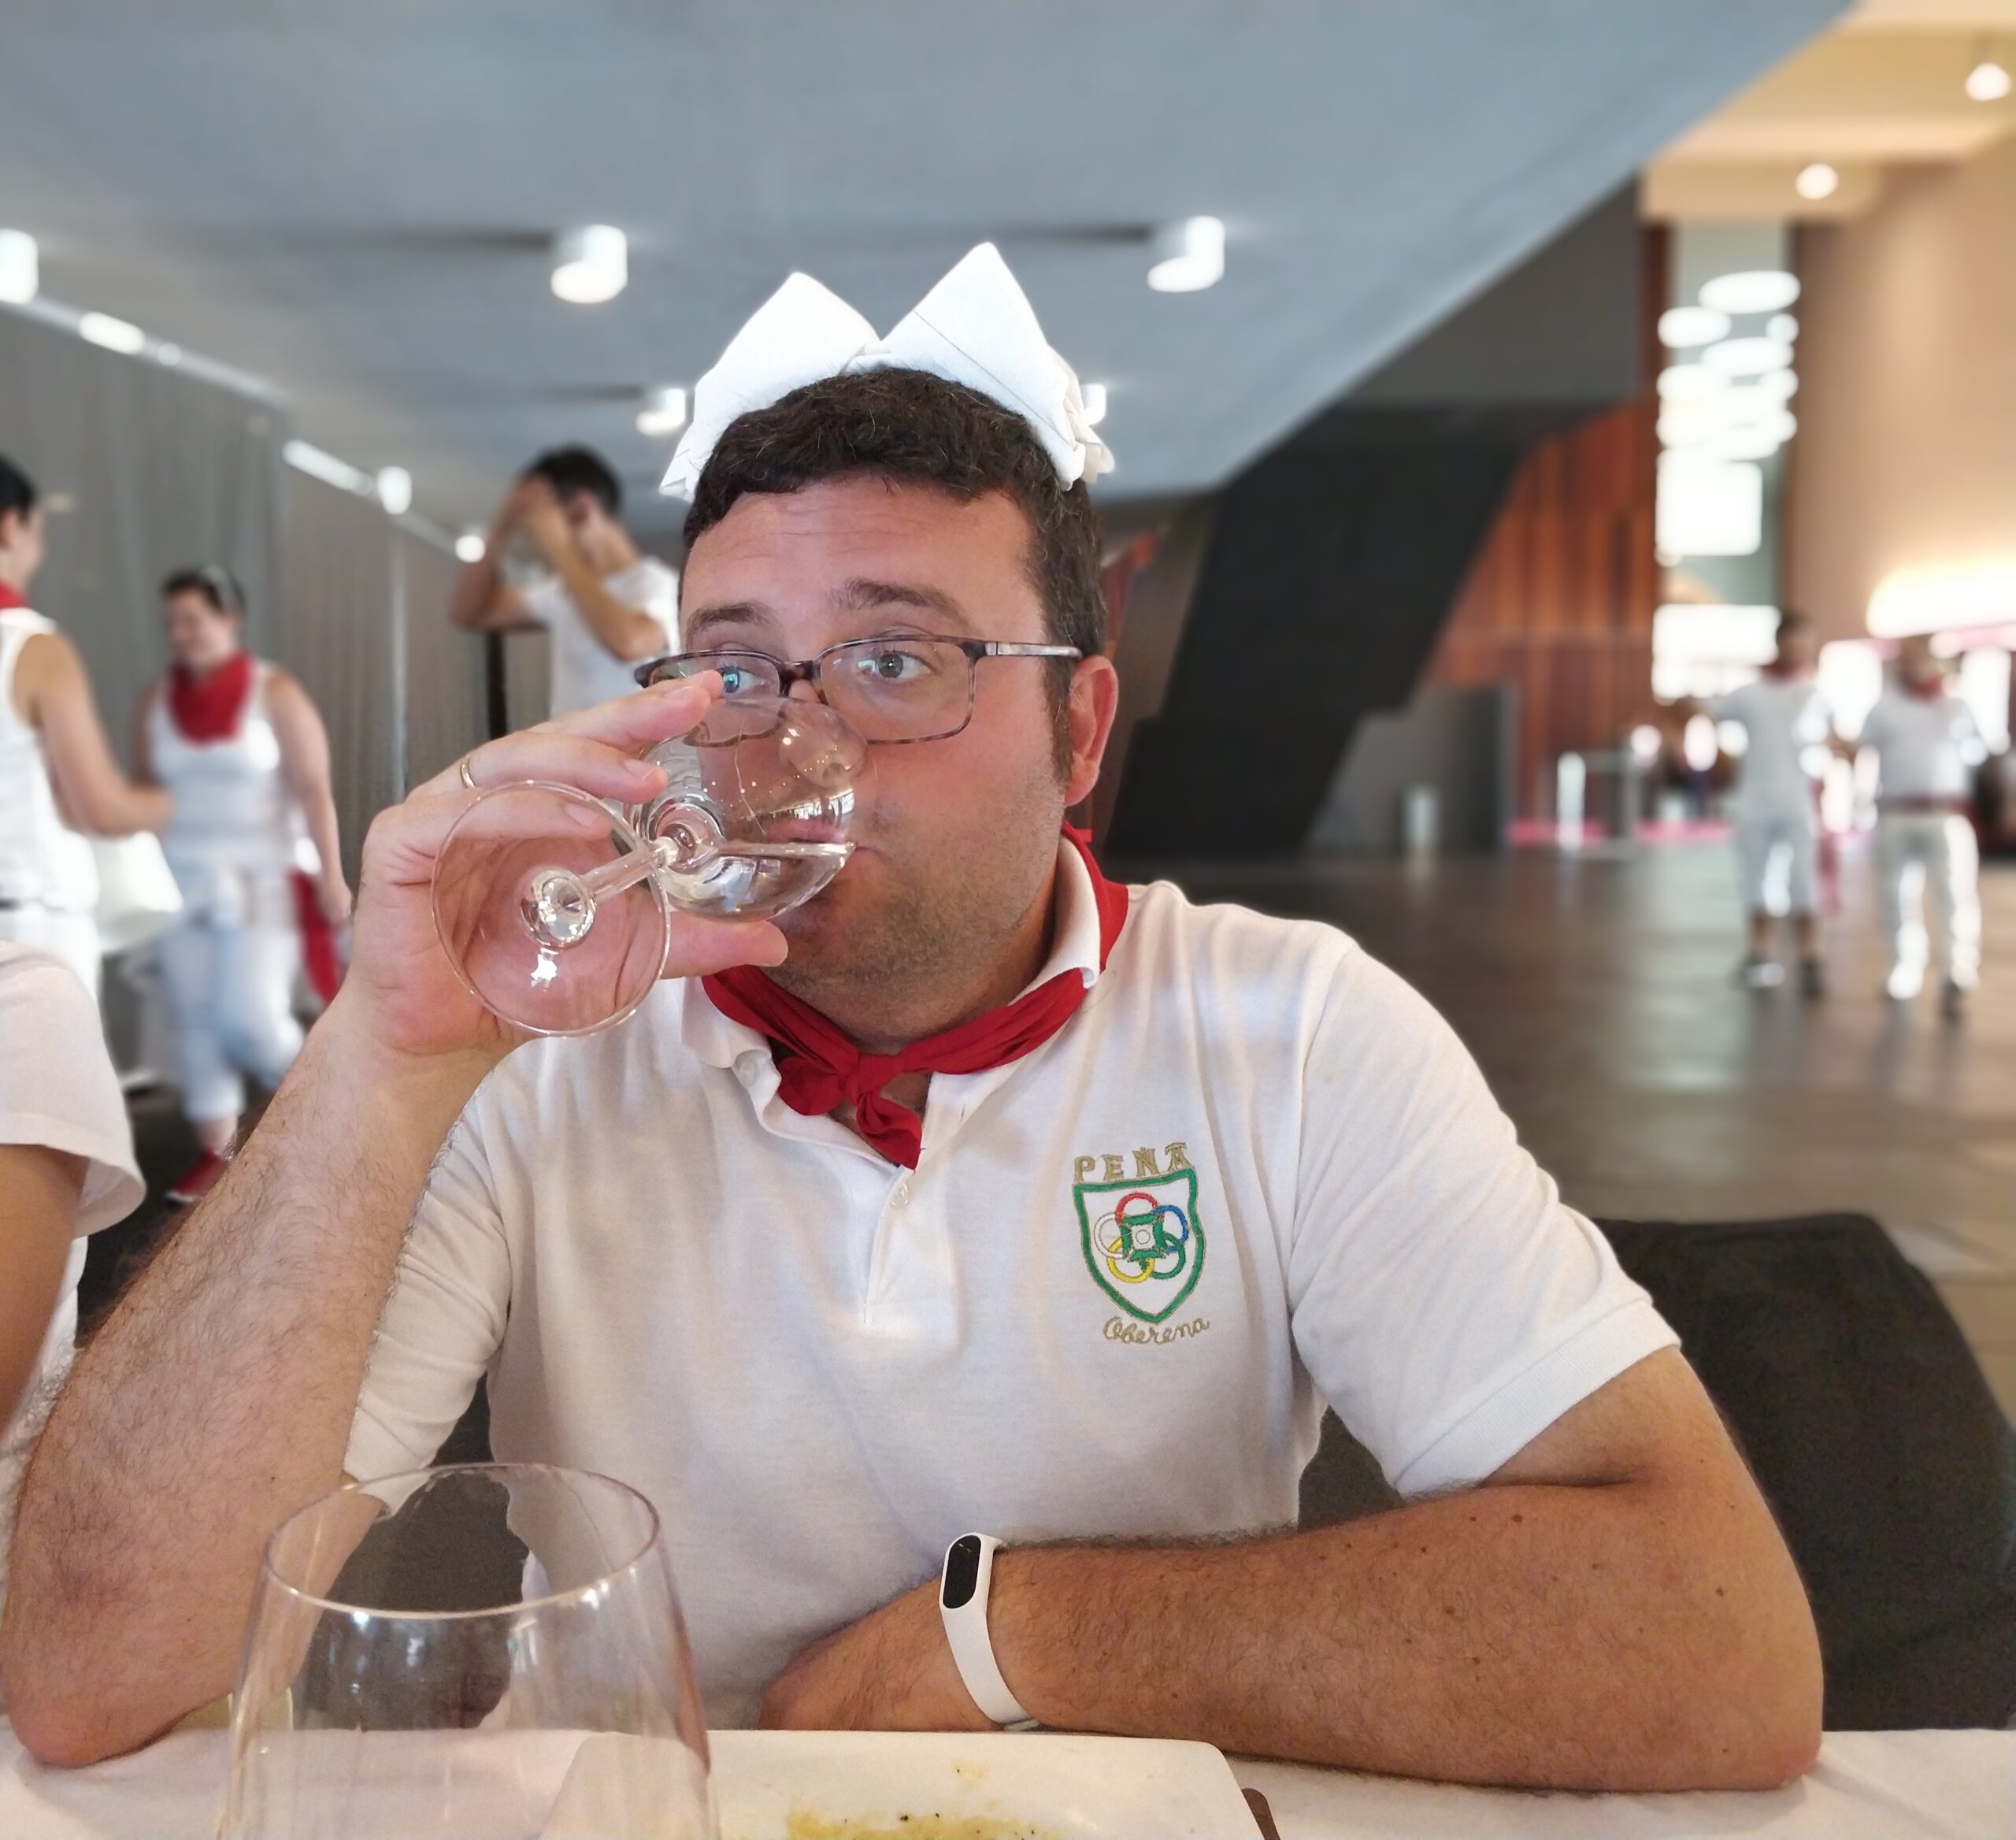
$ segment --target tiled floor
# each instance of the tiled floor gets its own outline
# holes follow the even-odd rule
[[[1947,1296],[2005,1407],[2016,1414],[2016,864],[1984,870],[1985,980],[1963,1022],[1943,1022],[1931,991],[1913,1005],[1894,1005],[1879,993],[1884,958],[1873,926],[1871,870],[1866,855],[1851,851],[1843,867],[1843,911],[1827,924],[1833,989],[1823,1002],[1740,990],[1730,976],[1740,946],[1732,867],[1721,845],[1676,843],[1623,856],[1540,855],[1451,860],[1425,870],[1369,860],[1289,870],[1178,871],[1191,894],[1334,920],[1418,986],[1464,1036],[1528,1142],[1577,1207],[1610,1217],[1710,1220],[1848,1208],[1874,1214]]]

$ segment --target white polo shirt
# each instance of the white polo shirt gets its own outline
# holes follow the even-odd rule
[[[1811,675],[1784,677],[1766,675],[1710,699],[1707,707],[1718,721],[1734,721],[1744,729],[1747,744],[1729,810],[1741,819],[1793,819],[1811,823],[1814,814],[1812,785],[1818,768],[1824,768],[1825,749],[1833,725],[1829,707]]]
[[[661,1509],[713,1721],[748,1722],[762,1690],[801,1647],[935,1574],[950,1540],[974,1529],[1014,1539],[1226,1534],[1291,1524],[1325,1398],[1410,1495],[1488,1477],[1573,1404],[1675,1337],[1594,1230],[1533,1164],[1454,1034],[1421,998],[1336,930],[1226,907],[1195,908],[1167,884],[1141,889],[1102,976],[1090,880],[1069,847],[1061,848],[1054,950],[1037,981],[1077,967],[1092,985],[1073,1021],[1034,1053],[995,1070],[932,1079],[917,1170],[893,1166],[834,1120],[791,1111],[764,1038],[719,1015],[696,984],[669,981],[621,1029],[524,1047],[491,1074],[451,1135],[420,1205],[369,1367],[346,1467],[364,1478],[427,1463],[487,1371],[497,1457],[575,1464],[638,1486]]]
[[[1965,799],[1970,794],[1973,772],[1986,758],[1987,749],[1971,710],[1960,698],[1949,694],[1927,699],[1894,688],[1886,690],[1871,709],[1859,736],[1862,744],[1876,749],[1878,757],[1877,799]]]
[[[636,690],[633,663],[615,656],[586,621],[564,581],[557,575],[525,589],[521,598],[528,614],[548,629],[550,638],[549,699],[550,716],[569,714]],[[604,577],[603,584],[613,596],[650,618],[665,629],[666,651],[676,647],[678,578],[676,573],[655,557],[642,556],[633,565]]]

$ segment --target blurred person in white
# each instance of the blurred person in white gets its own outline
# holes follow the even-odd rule
[[[43,510],[36,487],[19,468],[0,455],[0,939],[39,946],[61,958],[96,999],[99,985],[101,945],[94,914],[99,882],[91,848],[80,831],[113,837],[162,827],[169,814],[165,794],[132,784],[117,764],[99,719],[88,676],[76,650],[52,621],[31,608],[28,597],[44,555]]]
[[[802,1727],[976,1730],[1016,1718],[1433,1776],[1619,1789],[1782,1782],[1818,1748],[1820,1657],[1803,1590],[1773,1519],[1666,1323],[1523,1149],[1452,1032],[1406,986],[1336,930],[1110,882],[1062,815],[1092,789],[1117,709],[1088,479],[1107,461],[1077,390],[995,250],[977,250],[886,339],[805,276],[786,284],[703,381],[674,473],[690,490],[684,643],[644,693],[472,753],[476,786],[558,772],[598,797],[660,783],[621,755],[690,721],[710,696],[792,687],[854,710],[876,759],[847,867],[779,929],[682,920],[669,981],[620,1029],[523,1046],[473,1004],[437,947],[428,882],[443,833],[472,795],[450,771],[373,825],[349,979],[238,1159],[84,1356],[43,1441],[17,1536],[24,1609],[0,1634],[17,1731],[39,1756],[77,1763],[139,1743],[228,1684],[261,1543],[280,1518],[339,1480],[425,1463],[486,1372],[497,1455],[599,1470],[638,1485],[662,1512],[713,1720]],[[1392,1513],[1296,1534],[1297,1491],[1328,1399],[1407,1498]],[[936,1575],[971,1534],[1006,1539],[955,1656]]]
[[[27,1456],[69,1360],[76,1326],[76,1285],[84,1263],[85,1236],[125,1217],[143,1197],[127,1116],[94,1004],[66,966],[42,949],[0,941],[0,1606],[5,1603],[13,1504]]]
[[[1756,680],[1689,707],[1703,710],[1718,722],[1734,722],[1745,730],[1746,745],[1730,807],[1740,881],[1748,921],[1747,949],[1739,974],[1751,989],[1772,989],[1783,981],[1784,969],[1776,956],[1778,915],[1788,916],[1798,958],[1801,989],[1809,997],[1825,993],[1825,972],[1818,907],[1817,776],[1808,759],[1817,751],[1822,762],[1834,733],[1832,714],[1816,680],[1818,634],[1807,614],[1788,609],[1778,616],[1776,656]]]
[[[463,566],[451,594],[449,616],[458,626],[478,632],[546,628],[550,636],[550,714],[573,714],[634,690],[634,665],[670,649],[676,640],[679,578],[663,562],[639,552],[621,520],[621,484],[604,458],[587,447],[569,446],[543,454],[526,469],[501,502],[491,525],[482,558]],[[506,579],[502,562],[521,533],[552,573],[545,580],[521,588]]]
[[[326,731],[312,699],[295,678],[244,648],[244,593],[228,569],[212,564],[171,573],[161,586],[163,620],[172,665],[140,697],[134,719],[133,757],[137,778],[167,788],[174,804],[161,840],[183,898],[183,911],[154,944],[169,1019],[176,1082],[202,1154],[168,1191],[170,1201],[185,1205],[206,1193],[229,1156],[245,1104],[243,1073],[273,1089],[300,1050],[304,1034],[291,1006],[306,931],[322,943],[349,918],[352,896],[343,877]]]
[[[1902,641],[1888,683],[1865,722],[1858,742],[1878,756],[1877,853],[1883,926],[1892,957],[1884,988],[1891,999],[1905,1002],[1919,995],[1933,950],[1944,968],[1941,1003],[1947,1015],[1958,1016],[1979,978],[1981,922],[1978,892],[1978,844],[1969,814],[1973,773],[1987,757],[1987,746],[1970,708],[1951,688],[1946,671],[1925,636]]]

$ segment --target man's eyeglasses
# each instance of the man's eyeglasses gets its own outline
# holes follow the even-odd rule
[[[642,687],[713,670],[721,673],[727,696],[780,696],[800,681],[811,684],[818,696],[869,743],[908,743],[945,738],[966,727],[973,712],[975,673],[979,661],[993,657],[1077,660],[1083,655],[1075,647],[899,634],[850,641],[829,647],[810,660],[787,662],[759,651],[728,649],[665,655],[646,662],[633,673]]]

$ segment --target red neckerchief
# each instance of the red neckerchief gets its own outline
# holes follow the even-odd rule
[[[26,608],[29,604],[22,595],[10,584],[0,580],[0,611]]]
[[[1947,693],[1947,687],[1946,680],[1942,676],[1922,685],[1908,681],[1903,685],[1908,696],[1923,702],[1932,703],[1942,700]]]
[[[166,679],[166,699],[172,719],[183,736],[192,742],[204,743],[224,740],[235,733],[254,682],[254,661],[250,653],[241,651],[199,680],[180,665],[172,667]]]
[[[1088,990],[1080,970],[1070,968],[1006,1004],[888,1055],[867,1054],[826,1017],[750,966],[705,978],[702,986],[721,1013],[764,1034],[772,1043],[784,1102],[802,1115],[823,1115],[850,1100],[859,1134],[889,1161],[914,1169],[921,1151],[921,1121],[917,1114],[882,1095],[882,1087],[906,1073],[971,1074],[1002,1065],[1030,1053],[1062,1029],[1084,1000]],[[1099,922],[1099,964],[1102,971],[1127,917],[1128,890],[1105,877],[1091,854],[1089,833],[1066,825],[1063,834],[1077,850],[1091,877]]]

